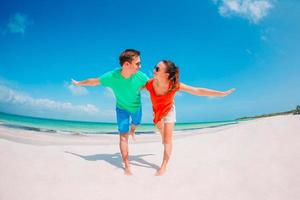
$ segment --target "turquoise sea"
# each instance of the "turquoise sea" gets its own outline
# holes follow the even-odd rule
[[[5,126],[5,127],[21,129],[37,131],[38,132],[56,133],[69,134],[117,134],[117,123],[86,122],[76,121],[71,121],[52,119],[40,118],[25,116],[16,115],[4,113],[0,112],[0,126]],[[175,126],[175,130],[179,131],[182,130],[186,130],[206,128],[226,125],[238,123],[238,121],[233,120],[231,121],[205,122],[193,123],[177,123]],[[153,125],[153,124],[141,124],[137,129],[136,134],[150,134],[155,132],[156,130]]]

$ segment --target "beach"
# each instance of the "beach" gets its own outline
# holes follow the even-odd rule
[[[195,130],[182,131],[175,134],[173,144],[173,152],[165,175],[160,177],[153,176],[155,172],[161,164],[163,147],[161,143],[159,134],[148,134],[136,136],[137,141],[129,141],[130,159],[133,175],[128,177],[123,174],[123,168],[118,145],[118,135],[100,135],[94,136],[54,134],[48,133],[43,134],[28,130],[21,130],[0,126],[0,200],[11,199],[15,200],[52,199],[133,199],[204,199],[237,200],[270,199],[274,200],[285,199],[293,200],[300,199],[300,144],[300,116],[290,115],[284,115],[247,121],[225,126]]]

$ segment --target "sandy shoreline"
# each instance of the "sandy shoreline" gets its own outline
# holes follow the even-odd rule
[[[41,146],[42,145],[105,145],[118,144],[119,136],[116,134],[85,134],[87,135],[79,134],[67,134],[55,133],[39,132],[31,130],[25,130],[14,128],[4,127],[6,126],[0,126],[0,138],[6,139],[12,141],[25,144],[29,144]],[[228,129],[238,125],[239,124],[230,124],[223,126],[199,129],[190,130],[186,131],[174,131],[174,140],[192,135],[213,133]],[[140,134],[136,135],[136,141],[129,141],[132,143],[145,143],[158,142],[161,140],[160,136],[158,132],[152,134]]]
[[[162,146],[158,135],[144,135],[138,136],[138,142],[130,142],[130,158],[134,175],[130,177],[124,176],[118,146],[118,136],[111,135],[87,137],[81,136],[67,136],[35,133],[28,131],[16,130],[0,127],[0,199],[73,199],[184,199],[252,199],[300,199],[300,172],[300,146],[300,116],[287,115],[254,120],[224,127],[187,131],[183,134],[176,134],[174,141],[174,150],[167,173],[162,177],[153,176],[162,159]]]

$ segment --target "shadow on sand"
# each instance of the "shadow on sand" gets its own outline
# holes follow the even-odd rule
[[[82,155],[66,151],[64,152],[70,154],[77,156],[88,161],[105,161],[110,164],[118,168],[124,169],[122,162],[122,159],[120,153],[108,154],[104,154],[86,155]],[[130,164],[137,166],[148,168],[159,169],[159,166],[158,166],[143,159],[143,157],[153,155],[155,154],[142,154],[140,155],[135,155],[129,156]]]

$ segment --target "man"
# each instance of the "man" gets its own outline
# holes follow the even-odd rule
[[[72,80],[72,83],[77,86],[93,86],[102,85],[108,87],[112,89],[116,98],[116,113],[117,117],[118,129],[120,137],[119,145],[122,157],[125,167],[124,175],[132,175],[129,162],[128,142],[128,138],[130,134],[134,138],[135,127],[140,124],[142,115],[140,90],[144,87],[148,79],[148,77],[143,73],[139,71],[141,65],[140,56],[140,52],[136,50],[132,49],[126,49],[119,57],[121,68],[116,69],[112,71],[106,73],[99,78],[91,78],[86,80],[80,81]],[[128,123],[131,117],[131,124]]]

